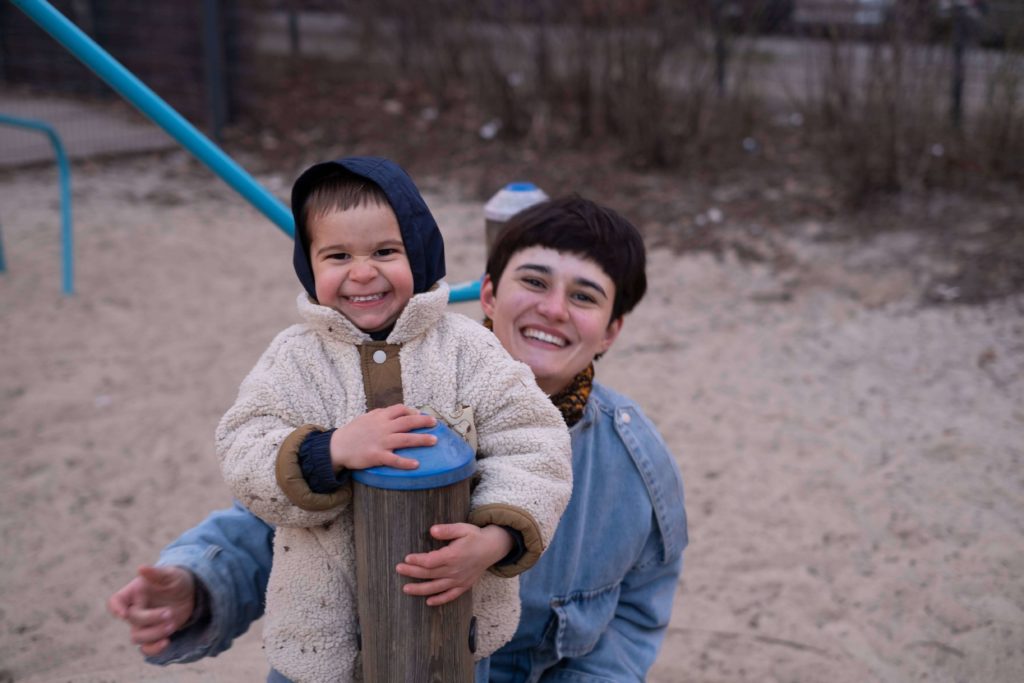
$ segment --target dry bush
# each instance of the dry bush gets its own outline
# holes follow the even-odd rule
[[[382,92],[392,110],[396,101],[486,138],[499,136],[516,146],[544,154],[563,149],[619,149],[620,157],[636,168],[681,168],[711,172],[736,165],[748,137],[755,148],[781,150],[785,142],[771,123],[790,102],[766,95],[763,78],[780,58],[779,70],[795,68],[782,55],[792,44],[764,44],[734,33],[742,28],[712,11],[717,5],[708,0],[682,3],[672,0],[536,0],[529,2],[469,2],[465,0],[349,0],[345,6],[351,25],[337,43],[348,47],[315,63],[306,55],[293,55],[294,69],[281,69],[282,58],[260,73],[286,75],[293,82],[337,82],[336,74],[309,72],[314,67],[355,75],[359,92]],[[960,129],[950,124],[950,90],[953,60],[949,44],[929,43],[927,28],[908,8],[872,40],[854,40],[826,30],[827,40],[806,40],[810,79],[789,96],[803,113],[803,151],[813,156],[811,175],[823,166],[836,192],[856,206],[879,194],[959,185],[974,176],[989,179],[1021,178],[1023,136],[1021,54],[1010,51],[988,53],[1000,63],[968,70],[969,86],[987,78],[985,97],[971,96]],[[262,110],[268,107],[258,87],[250,89]],[[287,87],[271,87],[268,92],[287,95]],[[799,155],[783,149],[787,160]]]
[[[517,15],[512,8],[496,10],[488,41],[465,40],[475,51],[470,60],[475,70],[474,81],[482,106],[502,122],[504,133],[544,148],[554,144],[584,144],[594,138],[620,140],[628,151],[661,166],[670,162],[665,156],[669,138],[668,103],[673,74],[666,74],[666,61],[672,45],[687,44],[693,40],[681,14],[666,1],[557,3],[543,0],[532,5],[532,15]]]
[[[896,192],[923,186],[934,174],[936,163],[944,155],[950,133],[948,122],[948,53],[942,49],[918,44],[910,45],[898,35],[888,40],[866,43],[843,42],[833,38],[827,42],[825,59],[815,63],[817,87],[810,89],[803,105],[812,133],[810,140],[813,148],[820,153],[824,166],[852,204],[861,204],[877,192]]]
[[[428,0],[412,3],[401,0],[352,0],[346,5],[361,29],[361,61],[381,67],[391,67],[404,76],[422,82],[433,96],[438,107],[445,109],[466,77],[466,55],[473,51],[473,33],[468,27],[479,18],[476,4],[458,0]]]
[[[566,3],[542,0],[531,5],[533,13],[527,16],[513,14],[495,17],[488,41],[463,40],[472,47],[469,61],[480,106],[502,122],[504,135],[543,149],[564,145],[583,147],[594,142],[619,144],[630,164],[642,167],[673,167],[716,151],[719,139],[742,140],[758,102],[752,91],[741,88],[724,95],[718,90],[714,51],[714,27],[705,2],[682,5],[667,0],[601,1]],[[741,84],[742,49],[736,49],[730,56],[731,81]]]
[[[871,43],[840,41],[833,32],[827,43],[826,58],[812,62],[813,84],[802,104],[811,127],[810,147],[817,152],[836,186],[852,206],[862,205],[877,195],[937,187],[954,188],[973,183],[973,179],[1019,180],[1022,176],[1022,146],[1024,142],[1024,96],[1020,55],[1009,51],[992,53],[968,52],[972,67],[967,69],[967,78],[987,78],[985,98],[971,97],[972,88],[964,89],[962,124],[958,126],[952,113],[953,53],[950,43],[931,44],[910,16],[894,16],[885,33]]]
[[[981,167],[993,175],[1018,180],[1024,180],[1024,53],[1007,51],[997,55],[986,84],[984,103],[972,121],[971,136]]]
[[[439,115],[477,116],[476,126],[486,138],[494,134],[541,152],[564,147],[618,146],[624,159],[635,167],[675,167],[684,164],[726,160],[721,144],[733,153],[750,130],[761,106],[754,90],[744,87],[745,46],[730,41],[737,27],[715,22],[710,1],[680,3],[673,0],[547,0],[475,3],[464,0],[424,0],[412,4],[396,0],[350,0],[345,5],[346,34],[337,36],[338,49],[331,55],[307,52],[307,44],[290,54],[268,58],[255,52],[248,58],[267,63],[251,72],[292,81],[335,80],[332,74],[309,74],[310,67],[341,69],[396,85],[415,83],[417,92],[427,91]],[[266,97],[280,97],[288,84],[265,83],[246,88],[250,115],[267,109]],[[262,0],[264,12],[324,12],[324,8],[307,0],[290,0],[291,6],[280,6],[271,0]],[[721,92],[716,71],[716,45],[728,49],[729,90]]]

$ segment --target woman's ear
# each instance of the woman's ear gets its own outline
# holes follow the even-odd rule
[[[494,306],[494,285],[489,275],[485,275],[482,282],[481,287],[480,299],[481,307],[485,315],[489,318],[493,318]]]
[[[621,331],[623,323],[623,317],[621,316],[618,318],[611,321],[606,329],[601,345],[599,354],[604,354],[612,345]]]

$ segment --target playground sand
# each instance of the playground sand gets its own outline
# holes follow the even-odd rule
[[[679,257],[661,249],[651,253],[649,294],[598,371],[600,379],[637,399],[660,427],[685,476],[691,542],[667,640],[649,680],[659,683],[737,681],[1024,681],[1024,446],[1024,298],[1019,296],[978,306],[923,306],[917,280],[903,262],[917,250],[914,235],[890,234],[855,245],[817,241],[813,225],[778,238],[789,259],[783,270],[703,253]],[[229,501],[213,452],[213,430],[243,377],[276,332],[296,320],[288,240],[216,180],[176,155],[80,166],[75,172],[76,295],[60,294],[57,186],[53,171],[27,170],[0,175],[0,213],[7,267],[0,283],[0,681],[94,683],[109,681],[258,681],[266,671],[256,626],[228,652],[208,662],[160,668],[145,665],[127,638],[127,627],[106,614],[104,600],[178,533]],[[481,206],[458,199],[456,189],[426,182],[427,196],[446,234],[451,282],[477,276],[484,260]],[[263,178],[280,195],[288,188],[284,177]],[[478,317],[475,303],[456,308]]]

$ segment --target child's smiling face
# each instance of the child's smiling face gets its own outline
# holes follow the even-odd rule
[[[311,237],[310,256],[318,302],[339,312],[364,332],[376,332],[387,328],[396,321],[413,294],[413,276],[394,211],[388,206],[370,203],[341,211],[333,211],[309,219],[308,226]]]

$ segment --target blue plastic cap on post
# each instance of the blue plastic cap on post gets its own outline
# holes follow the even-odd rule
[[[439,488],[461,481],[471,476],[476,470],[475,454],[469,444],[443,423],[439,422],[434,428],[414,430],[414,433],[434,434],[438,440],[435,446],[400,449],[395,451],[398,455],[419,460],[419,467],[411,471],[384,466],[352,471],[352,478],[357,482],[374,488],[396,490],[419,490]]]
[[[530,182],[514,182],[506,185],[504,189],[514,192],[531,192],[537,190],[537,186]]]

